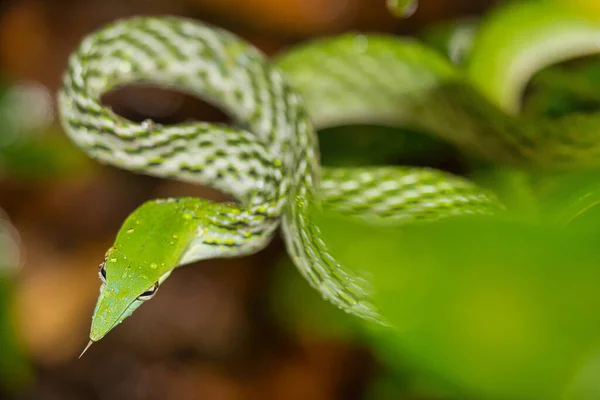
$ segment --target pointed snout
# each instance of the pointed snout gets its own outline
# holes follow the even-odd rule
[[[122,292],[118,293],[106,284],[101,291],[93,316],[90,334],[90,341],[95,342],[100,340],[116,326],[135,311],[139,306],[141,302],[136,300],[137,296],[133,294],[129,295]]]

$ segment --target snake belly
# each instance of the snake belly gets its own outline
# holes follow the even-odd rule
[[[525,120],[514,116],[469,78],[467,74],[434,51],[413,40],[384,36],[348,35],[309,43],[270,63],[254,46],[220,28],[179,17],[137,17],[117,21],[86,37],[71,57],[59,98],[61,120],[67,133],[77,145],[101,162],[140,173],[208,185],[231,195],[239,203],[227,205],[227,212],[212,216],[223,229],[213,234],[201,231],[178,262],[179,266],[204,258],[238,256],[264,249],[280,222],[287,250],[301,273],[325,298],[349,313],[375,322],[384,320],[371,302],[369,285],[359,272],[349,270],[335,260],[310,216],[315,209],[325,207],[375,222],[433,220],[453,215],[494,213],[500,206],[496,198],[467,180],[435,169],[405,167],[321,168],[315,128],[349,123],[414,124],[485,160],[510,165],[556,169],[578,169],[599,164],[598,116],[575,116],[565,121]],[[124,119],[102,104],[101,95],[120,86],[133,83],[147,83],[196,95],[220,107],[234,119],[235,127],[201,122],[163,126],[150,121],[137,123]],[[584,26],[582,37],[600,34],[600,29],[568,14],[571,30]],[[554,15],[535,27],[547,36],[567,32],[549,29],[562,17]],[[508,60],[537,44],[534,40],[508,55]],[[538,67],[557,60],[557,56],[541,58]],[[528,71],[507,83],[516,87]],[[205,237],[212,237],[210,251]]]

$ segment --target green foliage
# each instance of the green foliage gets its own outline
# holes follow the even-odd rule
[[[286,255],[277,262],[270,287],[271,291],[269,298],[270,311],[277,322],[281,327],[289,332],[300,332],[324,339],[345,340],[352,340],[357,338],[359,323],[356,318],[343,312],[332,304],[323,300],[319,292],[310,287],[290,259]]]
[[[16,250],[16,245],[10,224],[4,219],[0,209],[0,394],[2,390],[12,390],[18,388],[28,381],[30,372],[28,363],[20,347],[17,342],[17,336],[15,330],[13,310],[13,288],[12,281],[13,273],[17,263]]]
[[[503,217],[479,219],[465,218],[399,227],[374,227],[333,215],[316,215],[316,219],[335,255],[344,265],[369,276],[374,286],[376,303],[394,329],[373,329],[374,345],[385,359],[393,365],[408,356],[414,364],[434,375],[438,374],[459,387],[467,388],[475,395],[487,399],[518,399],[591,398],[578,396],[562,397],[566,391],[598,390],[597,379],[590,380],[589,368],[597,368],[595,359],[600,356],[600,297],[598,293],[600,278],[600,251],[598,245],[598,224],[559,226],[550,223]],[[600,223],[598,215],[589,217]]]
[[[16,179],[24,180],[35,179],[45,179],[72,175],[76,173],[85,173],[90,167],[89,161],[69,142],[63,137],[56,137],[48,135],[41,137],[30,137],[22,138],[7,146],[0,148],[0,160],[2,167],[2,173]]]
[[[25,358],[22,350],[16,340],[16,335],[12,310],[13,299],[12,292],[12,285],[10,281],[2,272],[4,266],[0,265],[0,369],[0,389],[8,390],[12,390],[20,387],[27,382],[30,377],[30,371],[28,363]]]

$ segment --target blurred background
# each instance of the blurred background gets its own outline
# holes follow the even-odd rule
[[[0,2],[0,75],[2,79],[0,113],[0,202],[19,234],[0,231],[0,250],[6,254],[17,245],[21,253],[5,257],[0,269],[0,398],[53,400],[102,399],[221,399],[388,399],[437,400],[464,399],[460,379],[453,381],[440,372],[424,373],[399,355],[390,364],[354,320],[321,300],[288,262],[281,241],[277,238],[265,251],[242,259],[205,261],[176,271],[152,301],[77,360],[88,339],[89,325],[99,286],[97,267],[124,219],[143,201],[156,197],[194,195],[217,200],[225,198],[211,189],[146,177],[95,164],[67,140],[57,122],[55,97],[69,55],[84,35],[117,18],[145,14],[177,14],[216,24],[239,34],[271,56],[299,42],[351,30],[418,35],[427,27],[457,18],[481,15],[499,0],[422,0],[416,12],[408,19],[393,18],[380,0],[12,0]],[[123,115],[138,121],[149,117],[166,124],[190,118],[213,121],[225,120],[225,115],[200,100],[163,90],[129,87],[109,95],[105,101]],[[395,159],[461,172],[453,149],[429,143],[431,151],[395,153],[396,147],[389,148]],[[353,156],[338,155],[323,141],[323,159],[341,163],[360,159],[361,141]]]

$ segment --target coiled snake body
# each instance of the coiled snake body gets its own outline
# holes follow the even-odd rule
[[[368,282],[335,261],[310,217],[312,210],[324,207],[377,222],[433,219],[462,214],[488,214],[500,207],[495,198],[465,179],[428,168],[386,167],[321,169],[315,128],[346,123],[410,124],[419,126],[488,161],[517,165],[570,169],[598,164],[598,131],[591,128],[574,138],[571,129],[562,129],[575,121],[583,128],[592,127],[594,117],[577,117],[570,121],[523,121],[506,115],[514,110],[502,103],[509,97],[486,93],[463,72],[441,56],[417,42],[385,36],[346,35],[304,45],[272,63],[250,45],[225,30],[177,17],[140,17],[118,21],[86,37],[71,57],[58,102],[65,131],[81,148],[100,161],[137,172],[212,186],[234,197],[239,203],[216,204],[197,198],[162,199],[146,202],[127,219],[100,267],[101,291],[93,318],[90,340],[99,340],[153,294],[175,267],[206,258],[239,256],[258,251],[268,243],[280,221],[288,251],[304,277],[328,300],[359,317],[382,322],[376,308],[370,301]],[[121,85],[136,82],[150,83],[200,96],[227,111],[237,124],[233,127],[201,122],[164,126],[151,122],[135,123],[121,117],[100,103],[102,94]],[[584,19],[550,8],[546,22],[525,29],[541,32],[539,38],[562,36],[568,43],[560,54],[550,48],[531,61],[535,68],[591,50],[589,35],[600,38],[600,29]],[[492,76],[488,79],[505,79],[517,95],[533,67],[512,76]],[[506,60],[517,59],[543,40],[538,38],[512,50]]]

